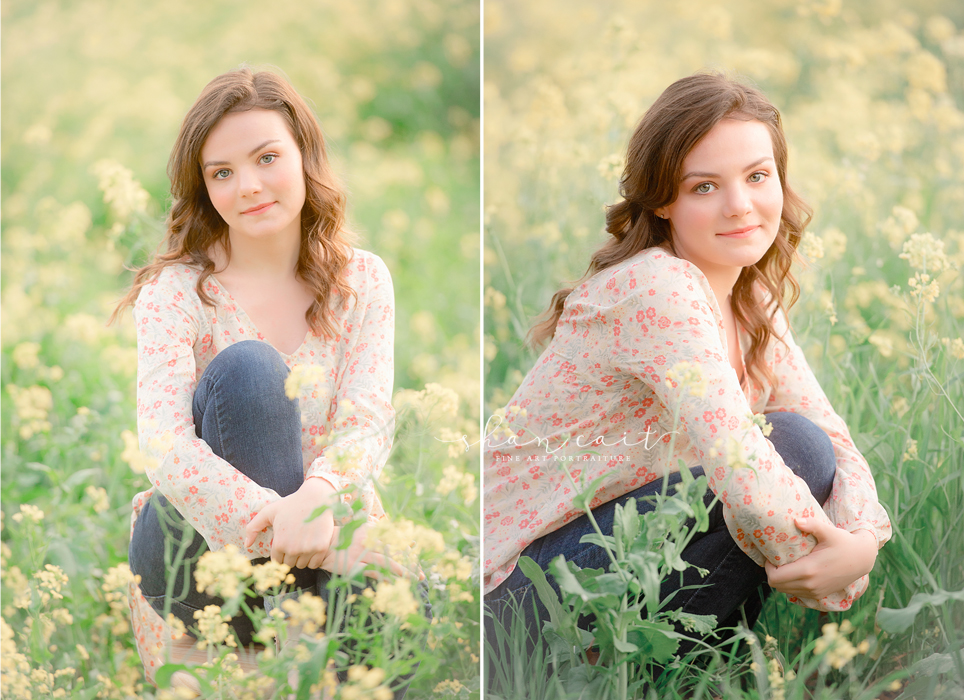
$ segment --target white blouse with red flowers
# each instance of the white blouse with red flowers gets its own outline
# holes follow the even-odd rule
[[[839,528],[871,530],[881,547],[890,537],[890,520],[879,502],[869,466],[855,446],[844,422],[834,411],[795,342],[782,312],[775,319],[777,335],[766,348],[765,362],[778,384],[743,388],[728,358],[727,340],[719,305],[704,275],[695,265],[654,247],[593,276],[570,293],[552,339],[507,406],[505,424],[490,423],[486,439],[484,501],[484,571],[486,593],[494,589],[512,572],[524,547],[582,514],[573,500],[580,489],[603,476],[590,505],[594,508],[679,468],[681,458],[688,468],[702,464],[712,490],[720,496],[728,529],[747,554],[762,567],[766,559],[780,566],[800,558],[812,550],[816,539],[797,530],[794,517],[826,517]],[[793,474],[750,416],[777,411],[792,411],[808,418],[830,435],[838,461],[831,495],[822,510],[804,481]],[[842,591],[819,600],[791,598],[800,605],[827,610],[844,610],[868,587],[866,575]],[[704,394],[667,381],[667,371],[682,361],[699,366],[707,383]],[[741,346],[748,349],[751,339],[739,328]],[[729,437],[736,439],[728,454]]]
[[[261,534],[249,549],[244,547],[246,525],[265,505],[281,498],[274,490],[261,487],[218,456],[196,435],[191,404],[198,379],[219,351],[241,340],[265,340],[235,300],[210,276],[203,287],[216,305],[204,305],[195,291],[199,270],[177,263],[165,268],[156,279],[142,288],[134,307],[138,348],[137,405],[140,448],[148,458],[147,476],[153,487],[134,497],[132,525],[156,488],[162,493],[205,539],[211,551],[233,544],[251,559],[270,556],[272,528]],[[303,386],[298,400],[302,419],[302,451],[305,476],[322,476],[340,490],[354,484],[354,494],[371,520],[384,515],[374,485],[389,453],[393,437],[394,411],[391,402],[393,381],[394,301],[391,277],[382,260],[372,253],[355,250],[343,281],[357,296],[335,293],[329,307],[337,335],[328,339],[310,330],[301,346],[291,355],[279,353],[288,367],[309,366],[323,370],[310,373],[310,385]],[[163,663],[173,632],[144,599],[136,582],[130,584],[132,623],[138,649],[149,679]]]

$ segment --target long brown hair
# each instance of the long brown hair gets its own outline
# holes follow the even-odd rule
[[[747,354],[747,371],[759,385],[763,376],[773,385],[776,380],[764,363],[765,348],[775,331],[773,321],[778,309],[785,312],[799,297],[799,286],[790,270],[797,247],[812,214],[810,208],[789,186],[787,178],[787,145],[778,110],[759,90],[717,73],[700,73],[676,81],[663,92],[644,115],[630,140],[625,168],[620,183],[621,201],[607,208],[606,230],[612,236],[592,257],[586,274],[576,285],[557,291],[540,321],[529,331],[529,343],[536,347],[552,337],[568,296],[575,286],[597,273],[630,258],[645,249],[665,244],[674,252],[670,222],[655,215],[657,210],[674,202],[678,195],[684,159],[698,142],[718,123],[725,118],[760,121],[768,127],[772,139],[774,156],[784,199],[781,221],[775,241],[758,262],[743,269],[732,291],[733,315],[753,339]],[[754,296],[754,287],[761,283],[770,294],[770,302],[765,309]]]
[[[131,289],[114,310],[110,320],[114,320],[120,311],[134,303],[142,287],[156,277],[164,267],[177,263],[189,264],[202,270],[195,289],[203,303],[213,306],[213,301],[204,290],[204,283],[215,270],[215,263],[208,255],[207,250],[218,242],[230,256],[228,227],[210,201],[203,178],[200,153],[209,133],[226,113],[260,109],[277,111],[283,116],[301,152],[307,197],[301,213],[302,237],[296,272],[313,293],[314,300],[306,313],[306,320],[313,331],[330,337],[337,333],[329,316],[328,305],[334,293],[354,295],[341,279],[352,257],[350,232],[346,229],[344,193],[328,162],[323,135],[317,120],[303,99],[286,80],[277,74],[265,71],[256,72],[244,67],[218,76],[205,87],[185,117],[170,157],[168,168],[173,201],[166,224],[166,252],[158,252],[150,263],[136,271]]]

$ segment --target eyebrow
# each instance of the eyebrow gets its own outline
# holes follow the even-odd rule
[[[249,152],[248,157],[250,157],[268,145],[276,142],[280,142],[280,139],[269,139],[256,147]],[[213,166],[229,165],[230,163],[226,161],[209,161],[203,164],[203,168],[207,168]]]
[[[686,174],[680,180],[685,180],[694,177],[703,177],[718,178],[722,176],[716,173],[715,173],[693,171]],[[743,172],[750,170],[769,160],[771,161],[775,160],[770,156],[765,156],[745,167]]]

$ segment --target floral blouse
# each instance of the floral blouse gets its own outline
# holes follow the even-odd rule
[[[690,468],[702,464],[712,490],[720,496],[729,533],[756,563],[788,564],[811,551],[816,541],[796,528],[794,518],[824,513],[838,528],[870,530],[881,547],[890,537],[890,520],[879,502],[869,466],[855,446],[844,422],[833,410],[791,334],[784,314],[776,317],[777,336],[766,349],[765,362],[777,379],[777,386],[742,386],[728,359],[727,339],[719,306],[707,279],[695,265],[654,247],[595,275],[569,294],[552,340],[507,406],[504,424],[490,423],[486,436],[484,512],[484,569],[486,593],[494,589],[512,572],[524,547],[582,514],[573,501],[579,490],[603,476],[591,502],[592,509],[679,468],[680,458]],[[831,495],[822,511],[805,482],[790,471],[751,415],[788,410],[806,416],[828,434],[836,452],[837,470]],[[867,587],[866,575],[842,591],[818,600],[791,598],[799,604],[825,610],[846,610]],[[667,371],[682,361],[699,366],[706,383],[704,393],[667,379]],[[750,345],[749,335],[738,329],[742,348]],[[675,411],[680,420],[673,438]]]
[[[203,536],[212,551],[233,544],[253,559],[270,556],[272,529],[260,534],[250,548],[244,548],[245,526],[265,505],[281,498],[274,490],[260,486],[213,453],[208,444],[196,436],[191,402],[198,379],[219,351],[239,341],[264,338],[228,292],[211,276],[204,286],[216,306],[203,305],[195,290],[200,271],[179,263],[166,268],[140,291],[134,310],[138,347],[137,408],[140,449],[149,457],[147,472],[152,488],[137,495],[133,501],[132,524],[157,488]],[[280,354],[288,367],[308,367],[298,400],[302,419],[302,448],[305,476],[322,476],[339,490],[354,484],[356,490],[345,498],[360,498],[363,512],[372,520],[384,515],[374,484],[388,456],[393,438],[394,412],[391,402],[393,382],[394,301],[391,277],[383,261],[372,253],[355,250],[344,280],[357,296],[335,294],[329,308],[338,334],[330,340],[310,330],[301,346],[291,355]],[[149,679],[165,661],[165,649],[170,643],[172,631],[144,599],[136,582],[130,584],[132,623],[138,649]]]

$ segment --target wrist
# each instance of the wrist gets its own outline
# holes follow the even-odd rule
[[[311,476],[306,478],[299,490],[301,490],[315,494],[320,494],[327,495],[334,494],[337,490],[333,484],[323,477],[319,476]]]
[[[865,529],[859,529],[850,533],[861,543],[861,552],[864,557],[866,573],[869,573],[875,565],[878,549],[877,539],[874,533]]]

